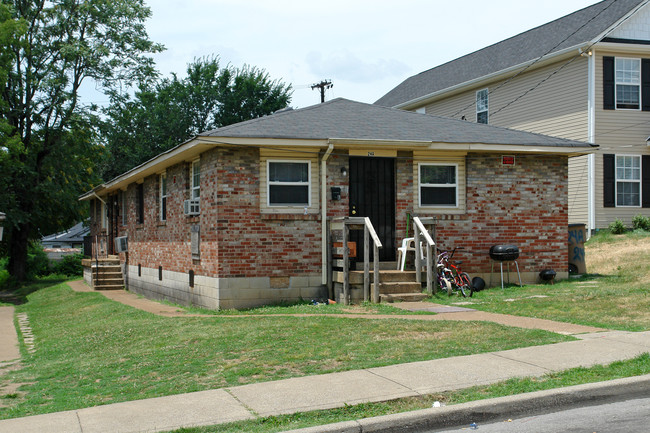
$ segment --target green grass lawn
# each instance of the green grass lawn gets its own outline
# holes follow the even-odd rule
[[[408,314],[388,306],[299,305],[261,308],[242,312],[212,312],[213,317],[158,317],[109,300],[99,293],[76,293],[58,279],[44,279],[18,290],[16,312],[27,314],[35,337],[36,353],[30,354],[22,347],[23,361],[21,370],[8,372],[0,381],[24,384],[17,392],[0,396],[0,418],[9,418],[272,380],[349,370],[567,341],[572,338],[537,330],[527,330],[480,322],[416,321],[393,318],[371,320],[335,317],[328,313]],[[484,290],[470,299],[477,309],[556,320],[615,329],[650,330],[649,270],[650,236],[634,233],[622,236],[598,236],[587,244],[588,268],[593,274],[556,284]],[[317,415],[316,419],[371,416],[384,410],[399,411],[429,402],[425,399],[419,402],[398,402],[394,404],[348,408]],[[499,390],[504,395],[536,389],[542,381],[550,387],[560,385],[552,380],[522,380]],[[627,375],[647,373],[647,356],[631,362]],[[466,392],[468,400],[492,395],[492,391],[479,390]],[[592,373],[578,372],[579,383],[606,379],[596,379]],[[440,295],[433,302],[454,303],[465,299]],[[281,418],[272,417],[259,422],[271,425]],[[324,314],[317,317],[300,317],[310,313]],[[571,385],[576,379],[561,379]],[[451,403],[459,398],[446,396]],[[281,317],[272,314],[296,314]]]
[[[368,320],[322,316],[318,317],[232,316],[166,318],[143,312],[109,300],[99,293],[74,293],[65,283],[39,289],[27,297],[28,302],[15,308],[17,313],[27,313],[35,337],[36,351],[32,356],[23,350],[24,368],[10,374],[9,380],[25,384],[17,395],[2,401],[8,407],[0,408],[0,417],[6,418],[73,409],[111,403],[301,376],[357,369],[565,341],[572,338],[543,331],[511,328],[491,323],[473,322],[437,322],[390,319]]]
[[[508,286],[503,290],[499,287],[475,293],[473,297],[466,299],[440,294],[433,298],[433,302],[448,304],[466,301],[474,303],[468,307],[486,311],[547,319],[619,330],[638,331],[650,330],[650,234],[643,232],[633,232],[623,235],[612,235],[604,231],[590,240],[586,245],[587,269],[589,274],[553,284],[528,285],[523,287]]]

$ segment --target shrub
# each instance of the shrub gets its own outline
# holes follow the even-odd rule
[[[614,234],[621,234],[625,233],[626,229],[626,228],[624,224],[621,220],[617,218],[614,222],[610,223],[609,228],[610,232]]]
[[[81,262],[84,256],[80,253],[64,256],[60,262],[54,264],[52,268],[52,272],[58,274],[69,276],[79,276],[83,275],[83,268]]]
[[[635,229],[641,229],[645,231],[650,231],[650,217],[649,217],[639,214],[634,217],[632,221],[634,230]]]

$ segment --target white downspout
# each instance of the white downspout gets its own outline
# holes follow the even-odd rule
[[[592,49],[588,58],[588,142],[594,144],[595,142],[595,96],[596,92],[595,85],[595,50]],[[587,237],[589,238],[595,228],[596,217],[595,200],[595,154],[591,152],[588,156],[588,224]]]
[[[327,272],[328,268],[327,264],[328,260],[327,249],[327,183],[326,185],[327,177],[327,161],[334,148],[334,146],[331,142],[321,160],[321,204],[322,236],[322,277],[321,281],[323,285],[326,285],[328,281],[328,277]]]

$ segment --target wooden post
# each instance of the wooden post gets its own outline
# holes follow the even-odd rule
[[[333,278],[333,249],[332,224],[329,219],[326,224],[327,240],[327,279],[328,297],[333,300],[335,296],[333,288],[334,287]]]
[[[421,264],[422,260],[420,246],[420,232],[419,228],[417,224],[413,224],[414,228],[415,255],[416,282],[421,283]]]
[[[380,303],[380,286],[379,263],[379,247],[374,243],[374,280],[373,289],[374,287],[373,296],[373,303]]]
[[[344,221],[343,226],[343,238],[342,242],[343,248],[343,271],[344,275],[343,292],[343,299],[342,301],[343,305],[349,305],[349,294],[350,290],[349,275],[349,251],[347,245],[348,240],[349,236],[349,229],[348,225]]]
[[[364,301],[367,302],[370,300],[370,290],[369,267],[369,251],[370,253],[369,244],[369,231],[367,225],[364,224]]]
[[[427,294],[431,295],[436,293],[436,291],[433,280],[433,265],[432,246],[427,243]]]

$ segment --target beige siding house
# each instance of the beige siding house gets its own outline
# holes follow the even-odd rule
[[[378,100],[376,104],[516,129],[598,144],[600,149],[591,155],[577,156],[569,160],[569,223],[585,223],[589,229],[605,228],[618,217],[629,226],[633,217],[639,214],[650,215],[650,91],[650,0],[606,0],[556,20],[409,78]]]

